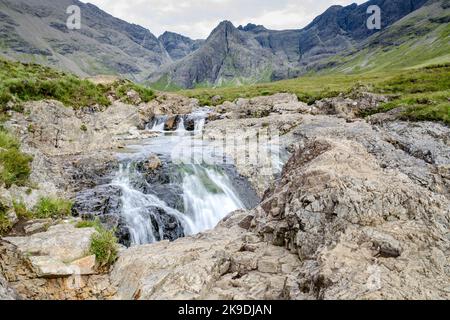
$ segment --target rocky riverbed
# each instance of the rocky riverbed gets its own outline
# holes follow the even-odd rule
[[[359,117],[389,98],[357,91],[351,95],[322,100],[310,106],[298,101],[296,96],[285,94],[228,102],[208,110],[203,137],[213,148],[222,141],[240,135],[242,129],[278,133],[279,160],[271,174],[262,174],[258,163],[237,160],[246,149],[243,144],[225,152],[235,162],[233,177],[247,182],[246,190],[253,189],[260,199],[260,203],[229,213],[215,228],[183,237],[179,234],[154,243],[121,248],[118,259],[109,272],[99,272],[95,267],[95,258],[85,254],[87,241],[95,230],[73,228],[75,218],[64,221],[31,221],[22,237],[4,237],[0,243],[0,298],[47,299],[397,299],[450,299],[450,128],[440,123],[398,121],[394,113],[375,115],[364,120]],[[106,110],[89,109],[75,112],[53,101],[29,103],[24,114],[14,114],[8,126],[21,137],[24,150],[34,155],[32,180],[36,187],[31,193],[16,187],[1,192],[5,202],[21,197],[30,208],[34,205],[40,195],[56,195],[74,199],[94,199],[100,216],[107,208],[114,217],[120,204],[110,200],[114,190],[106,189],[120,166],[117,151],[128,152],[128,145],[158,139],[160,134],[147,129],[155,115],[166,116],[162,128],[175,130],[198,105],[196,101],[167,94],[150,103],[131,106],[116,102]],[[140,169],[144,175],[151,173],[164,180],[164,167],[171,164],[158,156],[142,161]],[[77,211],[88,213],[79,201]],[[156,183],[147,191],[157,193]]]

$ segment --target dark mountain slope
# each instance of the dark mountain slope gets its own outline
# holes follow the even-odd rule
[[[141,81],[148,73],[159,69],[161,65],[172,62],[165,49],[156,37],[148,30],[137,25],[127,23],[108,14],[91,4],[85,4],[75,0],[37,0],[33,1],[21,0],[0,0],[0,54],[17,60],[38,62],[73,72],[79,75],[114,74],[119,74]],[[81,30],[69,30],[66,26],[67,16],[66,11],[67,7],[74,4],[81,8],[82,21]]]
[[[179,60],[185,57],[200,48],[203,44],[205,40],[193,40],[189,38],[179,34],[171,32],[166,32],[158,38],[170,56],[174,61]]]

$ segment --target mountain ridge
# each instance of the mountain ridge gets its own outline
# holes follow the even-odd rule
[[[198,50],[191,56],[164,67],[149,77],[149,81],[156,84],[161,88],[177,87],[188,88],[206,86],[238,85],[242,83],[248,84],[267,81],[273,81],[297,77],[314,70],[318,70],[328,67],[328,60],[344,52],[360,47],[364,41],[380,31],[366,28],[367,8],[371,5],[377,5],[381,7],[383,13],[382,20],[383,31],[401,19],[427,4],[435,1],[419,0],[395,0],[391,1],[373,0],[360,5],[354,4],[347,6],[332,6],[303,29],[283,30],[270,30],[260,25],[250,24],[236,28],[231,22],[225,21],[233,34],[240,33],[235,39],[241,37],[246,39],[247,47],[253,53],[248,55],[248,50],[239,50],[238,45],[227,58],[232,63],[224,64],[215,64],[209,71],[204,68],[204,61],[226,61],[224,57],[217,59],[222,53],[218,50]],[[203,46],[214,47],[215,43],[209,43],[212,35],[217,33],[224,21],[211,33]],[[252,68],[249,72],[248,56],[252,57]]]
[[[36,62],[74,73],[80,76],[92,76],[102,74],[118,75],[139,82],[146,82],[158,89],[191,88],[205,86],[227,86],[280,80],[297,77],[312,71],[334,69],[347,58],[340,56],[363,49],[369,39],[375,39],[373,44],[377,45],[375,34],[381,33],[405,17],[429,4],[446,2],[448,0],[372,0],[360,5],[332,6],[302,29],[280,30],[271,30],[262,25],[251,24],[235,27],[229,20],[222,21],[211,33],[206,40],[194,40],[177,33],[167,31],[158,37],[145,28],[114,17],[92,4],[84,4],[77,0],[61,0],[55,5],[53,1],[40,0],[30,3],[24,0],[0,0],[0,55],[25,62]],[[81,30],[69,31],[65,25],[66,16],[65,9],[70,4],[80,5],[83,13],[83,26]],[[368,30],[364,24],[368,16],[366,12],[368,5],[379,5],[382,10],[383,30]],[[433,11],[433,17],[443,18]],[[395,34],[397,38],[402,39],[402,34]],[[448,7],[443,8],[445,17]]]

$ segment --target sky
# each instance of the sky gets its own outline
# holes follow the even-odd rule
[[[268,28],[277,30],[302,28],[332,5],[348,5],[352,3],[360,4],[368,0],[232,0],[83,0],[83,2],[89,2],[96,5],[103,10],[128,22],[137,24],[147,28],[157,36],[166,31],[176,32],[195,39],[206,39],[212,30],[223,20],[230,20],[235,26],[244,25],[248,23],[261,24]]]

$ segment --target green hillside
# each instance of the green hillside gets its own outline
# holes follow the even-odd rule
[[[450,63],[450,1],[431,1],[429,4],[405,17],[387,29],[373,36],[360,48],[352,53],[347,53],[329,60],[328,65],[334,65],[322,72],[356,73],[386,71],[401,69],[421,68],[428,65]]]

